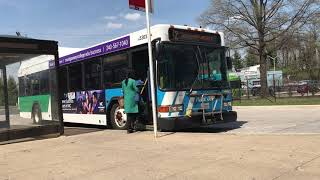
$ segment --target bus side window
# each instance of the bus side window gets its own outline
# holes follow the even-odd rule
[[[46,70],[42,72],[40,72],[40,94],[48,94],[49,92],[49,72],[50,71]]]
[[[84,63],[85,73],[85,87],[87,90],[100,89],[101,89],[101,84],[100,86],[101,78],[101,60],[99,59],[94,59],[89,61],[88,61]]]
[[[70,81],[69,83],[71,93],[73,91],[81,90],[83,88],[82,79],[82,68],[81,63],[77,63],[77,64],[70,65],[69,68],[69,80]]]
[[[128,68],[128,57],[126,53],[124,53],[120,54],[106,57],[103,59],[103,65],[104,87],[119,87],[121,86],[121,82],[124,78],[125,80],[126,71]]]
[[[25,96],[25,88],[24,81],[25,77],[23,76],[18,78],[19,84],[18,88],[19,86],[19,92],[18,90],[19,96]]]
[[[35,73],[34,75],[33,73],[30,77],[31,81],[31,95],[39,95],[40,91],[40,85],[39,74],[41,73]]]
[[[59,87],[62,93],[64,93],[68,92],[68,73],[67,68],[65,65],[64,67],[60,67],[58,75],[60,76],[59,79],[60,77]]]

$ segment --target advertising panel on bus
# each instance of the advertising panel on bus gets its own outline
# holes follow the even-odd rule
[[[105,114],[105,94],[103,90],[93,90],[89,91],[81,91],[65,93],[64,95],[64,99],[62,101],[62,109],[63,113],[80,114]]]

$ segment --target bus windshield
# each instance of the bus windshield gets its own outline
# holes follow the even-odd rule
[[[178,90],[201,89],[210,89],[223,88],[227,86],[227,80],[225,58],[225,52],[224,48],[219,48],[201,45],[175,44],[165,43],[163,46],[163,51],[158,60],[158,69],[159,85],[161,89],[168,90]]]

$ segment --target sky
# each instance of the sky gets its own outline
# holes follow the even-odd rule
[[[128,4],[128,0],[45,0],[0,0],[0,21],[1,23],[0,34],[6,34],[14,35],[18,31],[24,36],[32,38],[55,40],[59,42],[59,46],[68,47],[84,48],[105,41],[145,28],[145,14],[141,12],[129,9]],[[183,25],[200,26],[196,18],[207,9],[210,4],[210,0],[154,0],[154,12],[151,16],[151,24],[178,24]]]

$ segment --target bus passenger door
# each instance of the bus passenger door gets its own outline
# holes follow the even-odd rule
[[[142,107],[141,107],[143,116],[146,121],[146,123],[152,122],[151,103],[150,95],[149,90],[149,84],[148,75],[149,63],[148,50],[144,48],[143,50],[140,50],[132,52],[132,67],[135,72],[136,76],[136,79],[139,80],[143,81],[144,83],[143,85],[139,87],[142,93],[142,98],[144,102],[144,106]],[[147,82],[147,83],[144,82],[148,81]]]

